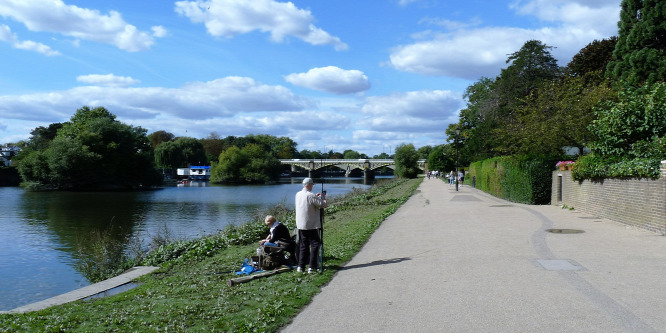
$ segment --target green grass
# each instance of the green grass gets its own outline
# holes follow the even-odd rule
[[[225,281],[238,276],[224,271],[237,270],[244,257],[248,258],[255,253],[259,237],[248,241],[242,227],[233,231],[226,231],[225,236],[211,236],[176,246],[160,248],[152,258],[152,263],[160,263],[161,268],[154,273],[140,279],[141,286],[115,296],[89,301],[80,301],[26,314],[0,314],[0,332],[224,332],[274,332],[289,322],[333,276],[341,266],[356,254],[376,228],[408,199],[423,179],[399,180],[364,191],[357,191],[347,196],[334,200],[326,211],[324,240],[325,252],[324,272],[320,274],[283,273],[230,287]],[[280,219],[293,227],[292,213]],[[252,226],[247,228],[253,236],[257,229]]]

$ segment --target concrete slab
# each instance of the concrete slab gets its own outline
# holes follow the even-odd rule
[[[63,294],[38,302],[19,307],[12,310],[0,313],[23,313],[41,310],[49,307],[63,304],[86,298],[95,295],[131,282],[141,276],[151,273],[160,267],[146,266],[139,266],[131,269],[120,275],[91,285]]]

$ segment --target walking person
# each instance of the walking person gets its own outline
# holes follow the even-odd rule
[[[320,236],[321,223],[320,208],[325,208],[327,205],[325,197],[325,193],[311,193],[315,182],[310,178],[305,178],[302,183],[304,188],[295,195],[296,224],[299,236],[299,254],[297,271],[301,272],[305,270],[306,263],[309,263],[308,274],[317,270],[317,257],[319,249],[321,245],[321,234]]]

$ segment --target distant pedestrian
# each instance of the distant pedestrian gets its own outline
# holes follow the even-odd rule
[[[463,186],[464,178],[464,169],[461,169],[458,174],[459,183],[461,187]]]

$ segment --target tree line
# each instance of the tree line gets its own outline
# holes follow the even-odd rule
[[[149,134],[145,129],[125,124],[116,120],[116,116],[105,108],[82,106],[68,121],[35,128],[27,142],[19,143],[24,148],[13,160],[23,181],[23,186],[32,189],[87,190],[118,190],[151,188],[161,184],[165,175],[174,173],[177,168],[206,165],[212,166],[211,181],[218,183],[259,183],[277,179],[284,169],[279,160],[296,158],[309,159],[331,158],[344,159],[370,158],[368,156],[353,150],[338,152],[331,150],[327,152],[304,150],[298,151],[296,142],[287,137],[277,137],[265,134],[249,135],[243,137],[229,136],[223,138],[213,132],[207,138],[178,137],[162,129]],[[372,158],[391,158],[383,153]]]
[[[567,158],[567,154],[579,156],[577,165],[574,169],[574,178],[633,177],[658,177],[659,161],[666,157],[666,84],[666,3],[653,0],[623,0],[621,6],[619,36],[591,42],[577,53],[566,66],[560,68],[551,53],[553,47],[536,40],[529,40],[517,51],[509,55],[506,61],[508,65],[494,78],[482,77],[465,89],[466,107],[460,111],[458,122],[450,125],[446,130],[448,144],[442,146],[441,150],[451,150],[454,139],[459,142],[460,166],[497,156],[517,155],[535,159]],[[439,152],[429,157],[441,159]]]

